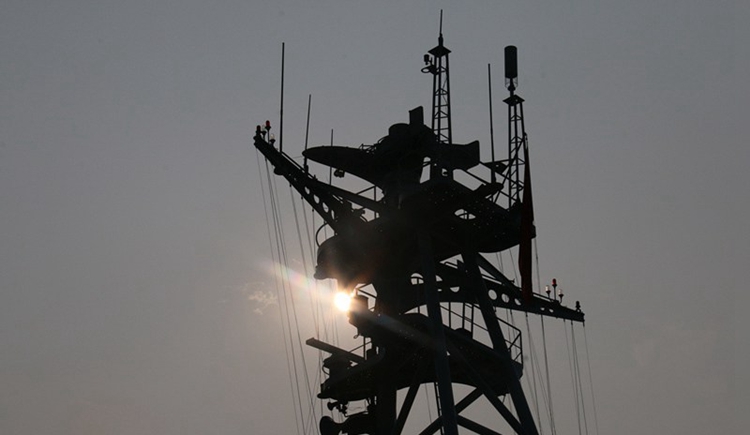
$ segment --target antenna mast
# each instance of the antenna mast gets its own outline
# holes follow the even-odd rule
[[[505,85],[509,92],[509,97],[504,100],[508,107],[508,170],[506,174],[506,185],[509,207],[516,203],[520,202],[524,184],[522,177],[522,170],[526,162],[527,136],[525,130],[523,111],[523,99],[515,93],[518,83],[517,50],[516,46],[505,46]]]
[[[285,48],[285,44],[286,43],[282,42],[282,52],[281,75],[281,81],[280,100],[279,123],[279,151],[283,153],[283,117],[284,95],[284,74]]]
[[[452,135],[450,93],[449,50],[444,45],[442,29],[443,13],[441,9],[440,20],[440,27],[438,45],[423,56],[425,65],[421,72],[433,74],[432,111],[432,122],[431,127],[436,137],[438,144],[452,144]],[[444,164],[440,150],[431,163],[430,178],[445,176],[452,178],[452,171]]]

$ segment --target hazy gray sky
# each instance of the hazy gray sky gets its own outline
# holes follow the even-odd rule
[[[601,434],[739,434],[750,409],[747,336],[739,311],[748,301],[745,282],[750,258],[746,220],[750,212],[747,133],[748,6],[739,1],[481,1],[465,2],[265,1],[3,1],[0,7],[0,434],[263,434],[296,433],[278,309],[257,299],[272,289],[271,260],[252,133],[255,125],[269,119],[278,124],[280,48],[286,42],[285,150],[296,156],[302,149],[308,93],[313,97],[311,144],[327,144],[331,128],[339,144],[371,143],[385,135],[390,124],[407,120],[409,108],[430,104],[431,79],[420,73],[422,55],[436,44],[440,7],[445,9],[444,33],[451,55],[454,140],[462,143],[479,140],[488,159],[486,63],[493,63],[497,138],[503,138],[502,47],[512,43],[519,47],[520,93],[524,98],[534,172],[536,219],[542,280],[556,279],[584,306]]]

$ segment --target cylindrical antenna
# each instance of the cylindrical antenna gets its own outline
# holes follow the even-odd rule
[[[286,43],[282,42],[282,54],[281,77],[281,85],[280,108],[279,135],[279,151],[283,153],[283,116],[284,94],[284,71],[285,49],[285,44]]]
[[[491,69],[491,66],[488,62],[488,83],[489,105],[490,130],[491,152],[491,160],[494,165],[495,159],[494,132],[493,110],[492,101]],[[491,182],[494,183],[496,182],[496,176],[495,171],[493,168],[491,171]]]
[[[306,151],[308,147],[309,129],[310,122],[311,100],[311,94],[309,94],[308,99],[307,117],[306,130],[305,142],[304,149]],[[304,156],[304,160],[303,167],[306,173],[308,172],[307,156]]]
[[[506,86],[511,92],[514,91],[517,85],[517,78],[518,74],[517,67],[517,47],[511,45],[505,47],[504,51],[505,69],[505,76]]]

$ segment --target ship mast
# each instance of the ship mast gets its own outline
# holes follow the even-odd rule
[[[426,54],[424,72],[433,73],[433,104],[431,128],[425,125],[421,106],[409,112],[409,122],[390,126],[387,136],[371,146],[353,147],[327,146],[307,148],[302,155],[309,160],[365,180],[384,193],[380,201],[322,182],[273,144],[267,129],[257,128],[254,143],[274,169],[290,183],[336,233],[319,246],[315,278],[332,279],[353,296],[348,321],[366,341],[360,352],[348,351],[312,338],[306,343],[330,355],[322,363],[327,376],[317,397],[328,401],[329,409],[338,409],[344,418],[338,422],[327,416],[320,420],[321,435],[354,434],[392,435],[402,433],[421,384],[435,384],[438,416],[420,432],[458,434],[458,426],[483,435],[499,433],[461,413],[482,397],[516,434],[529,435],[539,434],[519,379],[524,373],[521,331],[497,315],[505,309],[580,322],[585,318],[577,305],[575,310],[562,305],[561,301],[531,291],[530,282],[522,280],[523,290],[481,254],[499,252],[529,243],[534,234],[529,181],[528,154],[521,98],[516,95],[515,47],[506,48],[506,75],[510,97],[505,100],[509,109],[509,156],[503,161],[481,163],[478,141],[463,145],[452,142],[450,108],[448,50],[443,44],[442,21],[438,45]],[[453,172],[462,170],[480,182],[473,188],[454,180]],[[470,172],[483,166],[495,172],[490,182]],[[347,414],[350,402],[365,402],[365,411]],[[462,397],[455,397],[454,384],[470,386],[470,392]],[[423,162],[429,161],[430,177],[422,182]],[[398,401],[398,391],[405,390],[404,400]]]

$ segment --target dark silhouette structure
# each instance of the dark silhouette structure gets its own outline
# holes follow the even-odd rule
[[[433,75],[432,127],[425,126],[423,108],[410,110],[408,122],[392,125],[383,139],[373,145],[357,147],[324,146],[306,149],[304,158],[335,169],[339,175],[350,174],[369,182],[380,197],[352,192],[321,181],[275,146],[267,128],[257,127],[254,144],[273,166],[276,174],[284,177],[336,233],[319,245],[315,279],[332,278],[354,295],[348,320],[367,341],[362,353],[354,353],[311,338],[307,343],[330,354],[322,364],[328,375],[317,397],[329,401],[329,409],[346,410],[348,402],[367,401],[367,411],[347,416],[341,423],[324,416],[319,423],[321,434],[401,434],[421,384],[434,383],[439,416],[420,433],[457,434],[459,426],[480,434],[497,434],[495,430],[463,416],[461,412],[478,399],[485,398],[516,433],[534,435],[538,433],[520,382],[523,371],[521,331],[496,316],[499,308],[583,322],[584,316],[580,309],[567,308],[556,298],[534,293],[531,286],[531,239],[535,236],[531,198],[528,150],[523,115],[523,99],[516,95],[517,77],[516,48],[505,49],[508,117],[508,156],[500,161],[480,162],[479,143],[453,144],[451,129],[448,53],[441,30],[438,45],[425,55],[423,72]],[[509,279],[481,254],[502,252],[519,245],[521,286]],[[471,393],[459,398],[454,396],[453,383],[471,387]],[[365,295],[361,287],[371,284],[376,294]],[[405,399],[399,405],[396,392],[406,389]],[[500,399],[508,394],[513,407]],[[459,173],[472,183],[458,181]]]

